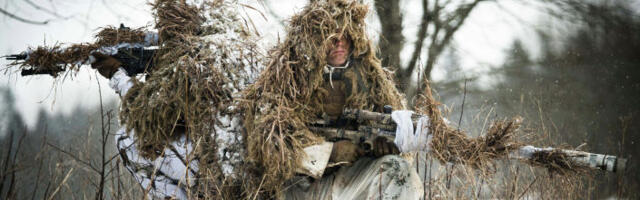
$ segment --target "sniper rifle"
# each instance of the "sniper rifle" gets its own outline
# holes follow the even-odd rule
[[[128,76],[134,76],[140,73],[146,72],[154,66],[153,58],[158,48],[159,36],[156,32],[144,32],[144,41],[138,41],[134,43],[123,42],[112,46],[99,46],[78,44],[65,49],[58,49],[57,47],[49,48],[40,47],[38,50],[42,50],[47,53],[36,53],[29,51],[17,54],[2,56],[9,60],[15,61],[10,65],[17,65],[26,66],[29,68],[22,68],[21,72],[21,76],[47,74],[55,77],[60,72],[67,70],[67,66],[79,66],[85,64],[91,64],[96,61],[92,54],[99,53],[111,56],[120,62],[125,70]],[[125,26],[121,23],[118,32],[132,32],[131,28]],[[75,55],[76,57],[70,59],[63,56],[63,51],[67,55]],[[84,54],[82,50],[91,52],[90,54],[83,58]],[[36,62],[42,59],[47,62]]]
[[[346,128],[339,128],[329,127],[331,123],[327,123],[328,119],[317,122],[309,127],[312,131],[330,140],[343,139],[348,139],[361,145],[367,151],[371,151],[373,139],[381,136],[386,137],[395,138],[397,125],[393,120],[391,116],[391,106],[385,106],[383,113],[356,109],[344,109],[340,119],[355,121],[358,125],[357,130],[350,130]],[[562,154],[565,159],[566,165],[591,169],[598,169],[611,172],[624,172],[626,165],[627,159],[611,155],[599,154],[581,151],[561,149],[549,147],[545,148],[540,148],[529,145],[520,147],[516,151],[509,153],[509,158],[529,161],[533,163],[540,163],[539,156],[542,155]],[[423,116],[414,113],[411,117],[413,124],[415,130],[418,119]]]
[[[110,55],[123,64],[121,67],[126,71],[127,75],[132,76],[146,71],[153,68],[153,58],[157,50],[157,49],[145,47],[133,47],[129,45],[124,45],[119,48],[114,48],[117,53]],[[25,76],[46,74],[54,76],[59,72],[64,71],[66,65],[72,63],[55,63],[55,66],[51,67],[31,66],[28,68],[23,68],[21,71],[21,76]],[[11,60],[17,62],[25,62],[29,59],[38,59],[30,56],[28,52],[23,53],[4,56],[7,60]]]

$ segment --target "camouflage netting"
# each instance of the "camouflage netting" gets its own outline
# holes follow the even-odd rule
[[[144,28],[122,30],[108,25],[95,35],[96,43],[88,43],[74,44],[64,48],[62,44],[56,44],[52,46],[39,46],[35,48],[27,49],[28,57],[24,62],[17,62],[11,63],[11,66],[19,66],[19,69],[27,69],[42,72],[46,72],[55,77],[59,76],[62,72],[77,72],[80,66],[85,64],[89,64],[89,57],[92,52],[101,48],[114,46],[122,43],[137,44],[141,44],[148,41],[144,39],[147,35]]]
[[[394,109],[403,109],[402,98],[391,80],[389,72],[382,68],[379,60],[375,55],[375,50],[366,32],[365,18],[369,7],[355,1],[337,0],[314,1],[290,19],[286,39],[270,53],[270,61],[256,82],[246,90],[242,104],[245,112],[246,141],[249,161],[261,167],[264,183],[256,191],[278,192],[284,181],[292,177],[300,161],[302,148],[324,141],[309,130],[307,124],[317,119],[322,110],[322,101],[327,94],[321,87],[323,81],[322,70],[326,64],[326,55],[333,41],[344,35],[351,39],[353,58],[362,60],[357,69],[364,81],[356,87],[346,101],[346,107],[362,109],[375,109],[380,112],[383,105],[392,105]]]

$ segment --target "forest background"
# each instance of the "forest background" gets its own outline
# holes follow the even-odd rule
[[[528,141],[540,146],[578,147],[593,152],[621,156],[629,159],[628,171],[623,174],[592,173],[573,191],[587,198],[597,199],[611,197],[638,198],[640,174],[635,157],[640,156],[640,147],[634,144],[640,138],[640,56],[637,52],[640,47],[640,1],[593,0],[589,1],[567,0],[551,1],[497,0],[493,1],[471,0],[366,0],[373,10],[368,19],[371,37],[378,43],[384,66],[396,71],[397,86],[406,93],[410,104],[422,87],[421,80],[428,78],[437,93],[437,99],[446,105],[449,119],[462,129],[467,130],[474,136],[481,134],[488,121],[519,115],[524,117]],[[119,199],[141,195],[142,191],[135,183],[116,156],[112,133],[119,128],[116,118],[119,104],[117,96],[108,86],[108,81],[86,66],[77,75],[56,79],[46,76],[21,77],[9,69],[0,78],[0,170],[0,199],[71,198]],[[12,54],[43,44],[91,42],[98,28],[123,23],[129,27],[153,26],[153,18],[146,1],[104,1],[6,0],[0,7],[0,55]],[[251,26],[256,26],[265,47],[273,46],[284,33],[287,18],[304,6],[308,1],[280,0],[247,1],[240,12]],[[530,178],[517,188],[507,188],[496,197],[543,197],[543,185],[536,194],[532,186],[544,183]],[[485,183],[483,179],[470,192],[462,187],[448,191],[451,196],[480,196]],[[519,183],[520,167],[499,174],[504,179]],[[454,166],[439,167],[447,174]],[[3,70],[8,62],[1,60]]]

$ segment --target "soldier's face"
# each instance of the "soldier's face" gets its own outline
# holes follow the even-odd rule
[[[341,66],[345,64],[349,56],[351,43],[350,42],[346,37],[343,36],[339,38],[341,39],[336,39],[333,44],[328,54],[327,59],[328,64],[329,64],[333,66]]]

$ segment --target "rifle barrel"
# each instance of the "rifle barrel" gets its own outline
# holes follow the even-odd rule
[[[372,121],[380,124],[391,125],[395,126],[396,125],[391,116],[391,114],[385,113],[375,112],[366,110],[356,109],[352,109],[346,108],[345,110],[344,108],[342,115],[345,119],[349,119],[359,121]],[[411,117],[414,122],[414,127],[416,124],[416,120],[423,116],[418,114],[413,113]]]
[[[370,120],[371,121],[375,121],[379,123],[385,124],[389,124],[394,123],[391,117],[391,114],[387,114],[383,113],[369,111],[365,110],[355,109],[346,109],[343,111],[343,115],[346,119],[350,119],[360,121]]]
[[[48,74],[46,75],[51,75],[55,74],[55,72],[50,70],[46,70],[28,69],[22,69],[21,72],[21,76],[37,75]]]
[[[117,54],[110,55],[123,64],[122,66],[130,77],[140,73],[144,73],[153,68],[153,59],[157,50],[157,49],[142,47],[134,47],[126,46],[117,49]],[[21,76],[38,75],[51,75],[55,77],[57,73],[67,70],[63,66],[70,63],[55,63],[55,65],[59,65],[59,69],[48,69],[41,66],[31,66],[27,69],[23,68],[21,71]],[[29,58],[29,53],[22,53],[20,54],[14,54],[2,56],[7,60],[19,61],[23,61]],[[81,60],[80,63],[86,63],[88,59],[86,60]]]
[[[27,54],[11,54],[13,55],[9,55],[3,56],[7,60],[25,60],[27,58]]]
[[[517,152],[513,152],[511,155],[512,158],[527,160],[534,162],[539,162],[534,155],[537,153],[552,154],[556,154],[561,153],[567,160],[572,165],[578,167],[583,167],[596,170],[600,170],[612,172],[624,172],[626,165],[627,159],[626,159],[611,155],[593,153],[580,151],[551,148],[539,148],[532,146],[528,145],[520,148]]]

